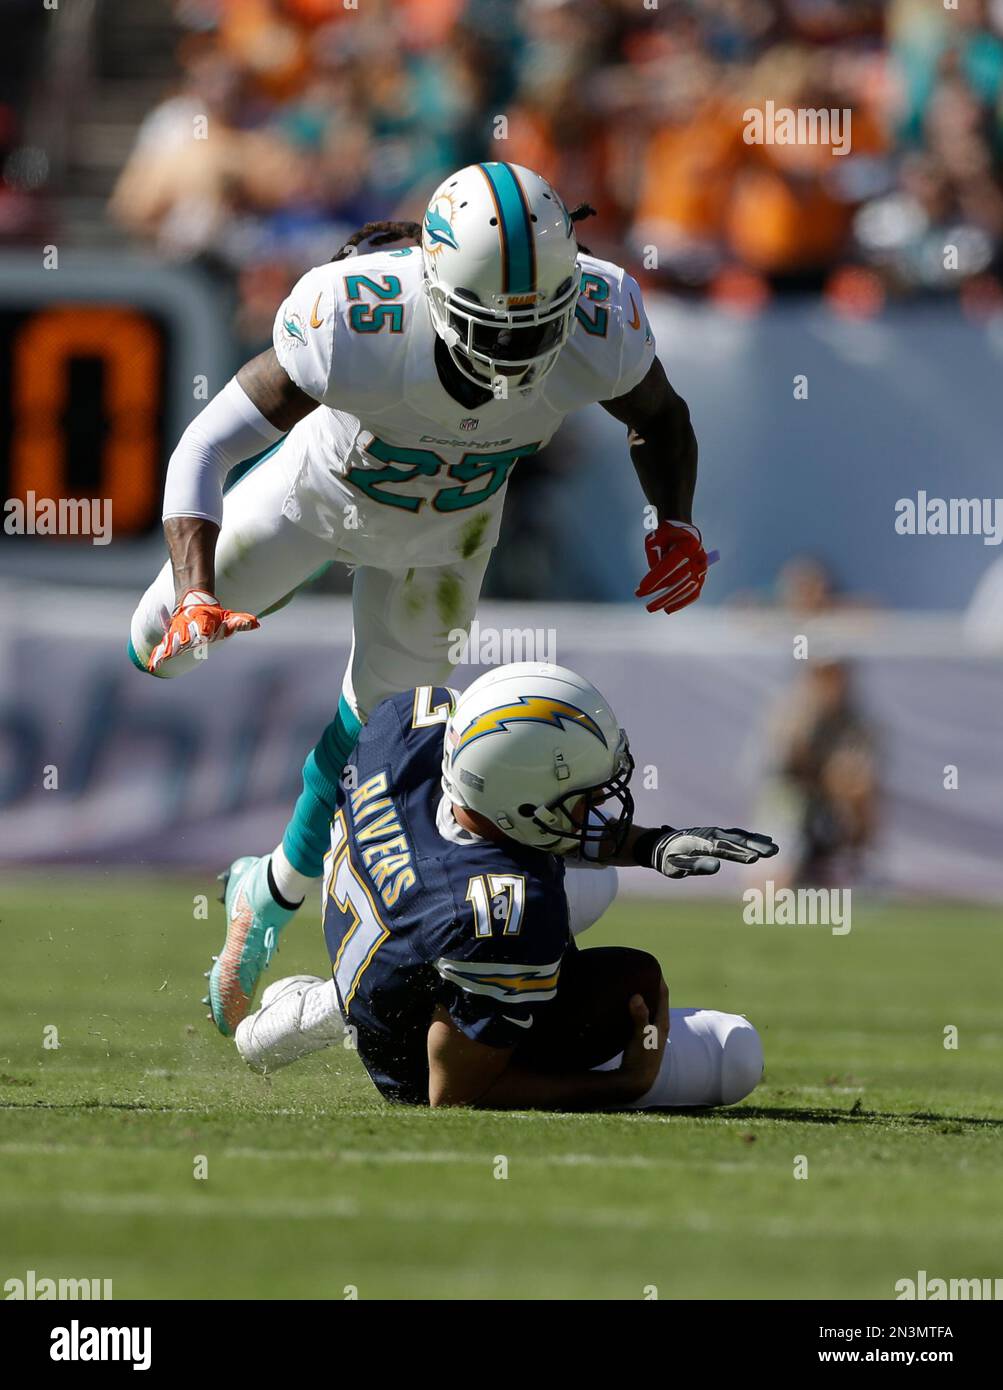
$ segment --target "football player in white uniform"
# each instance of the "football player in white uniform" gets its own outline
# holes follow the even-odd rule
[[[699,597],[708,561],[691,514],[698,450],[687,410],[659,363],[637,283],[624,269],[591,256],[576,242],[575,223],[592,209],[570,211],[546,180],[522,166],[486,162],[460,170],[440,184],[419,224],[376,223],[359,230],[331,263],[305,273],[277,312],[272,348],[247,363],[191,423],[171,458],[165,491],[164,524],[170,559],[141,600],[132,620],[130,654],[137,667],[163,677],[191,671],[208,643],[251,629],[333,559],[353,566],[353,648],[337,712],[304,763],[302,794],[280,844],[270,856],[240,858],[224,875],[227,936],[209,977],[212,1018],[229,1035],[244,1016],[281,932],[321,873],[339,777],[370,710],[389,694],[415,686],[441,684],[451,672],[450,634],[469,627],[500,521],[509,470],[547,444],[571,409],[597,401],[628,426],[630,453],[645,495],[660,519],[645,541],[649,569],[637,591],[650,611],[673,612]],[[227,471],[257,454],[261,460],[223,497]],[[352,255],[368,237],[378,244],[414,239],[419,245]]]

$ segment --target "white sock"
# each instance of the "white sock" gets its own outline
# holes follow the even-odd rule
[[[259,1009],[240,1022],[234,1039],[241,1057],[256,1070],[271,1072],[340,1040],[344,1034],[344,1025],[338,1002],[333,979],[324,980],[318,977],[299,976],[277,981],[266,990]]]
[[[627,1108],[636,1109],[730,1105],[746,1097],[758,1085],[763,1073],[763,1052],[760,1038],[752,1024],[742,1016],[694,1008],[671,1008],[670,1013],[670,1030],[658,1076],[650,1090]],[[596,1070],[611,1070],[620,1064],[618,1056]]]
[[[320,881],[320,876],[309,877],[301,873],[292,866],[281,844],[271,854],[271,871],[275,886],[282,898],[291,903],[300,904]]]

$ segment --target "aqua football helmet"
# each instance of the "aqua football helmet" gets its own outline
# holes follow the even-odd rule
[[[503,378],[516,387],[538,384],[554,364],[569,334],[579,291],[578,247],[570,214],[562,199],[542,177],[521,165],[495,162],[471,165],[447,177],[433,195],[423,216],[421,243],[425,287],[433,326],[462,376],[484,388]]]

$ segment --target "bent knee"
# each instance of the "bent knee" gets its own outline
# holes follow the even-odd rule
[[[662,971],[660,961],[652,953],[634,948],[628,948],[638,971],[646,983],[657,989],[662,979]]]
[[[652,1019],[657,1011],[663,975],[661,965],[658,959],[648,952],[634,948],[620,948],[624,951],[625,973],[631,994],[637,993],[643,997]]]

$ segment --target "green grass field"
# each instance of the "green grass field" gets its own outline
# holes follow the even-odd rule
[[[621,903],[582,944],[633,942],[660,955],[676,1004],[700,1004],[749,1014],[764,1036],[768,1072],[760,1089],[739,1108],[696,1115],[593,1116],[409,1111],[382,1103],[352,1052],[331,1049],[267,1080],[252,1074],[204,1019],[201,974],[217,946],[222,912],[213,902],[208,921],[192,920],[193,897],[205,882],[57,875],[7,880],[0,910],[0,1280],[24,1275],[113,1278],[116,1298],[344,1297],[348,1285],[362,1298],[640,1298],[654,1285],[660,1298],[890,1298],[900,1277],[997,1277],[1001,1269],[1000,1141],[1003,1122],[1000,998],[1001,925],[998,913],[948,905],[854,907],[853,932],[837,939],[824,928],[749,927],[728,907]],[[326,973],[320,930],[305,919],[291,929],[277,973]],[[942,1045],[947,1024],[960,1030],[957,1051]],[[58,1029],[59,1050],[42,1047],[49,1025]],[[807,1180],[793,1177],[797,1155],[808,1158]],[[508,1178],[494,1176],[499,1155],[508,1158]],[[199,1155],[207,1161],[207,1179],[193,1177]]]

